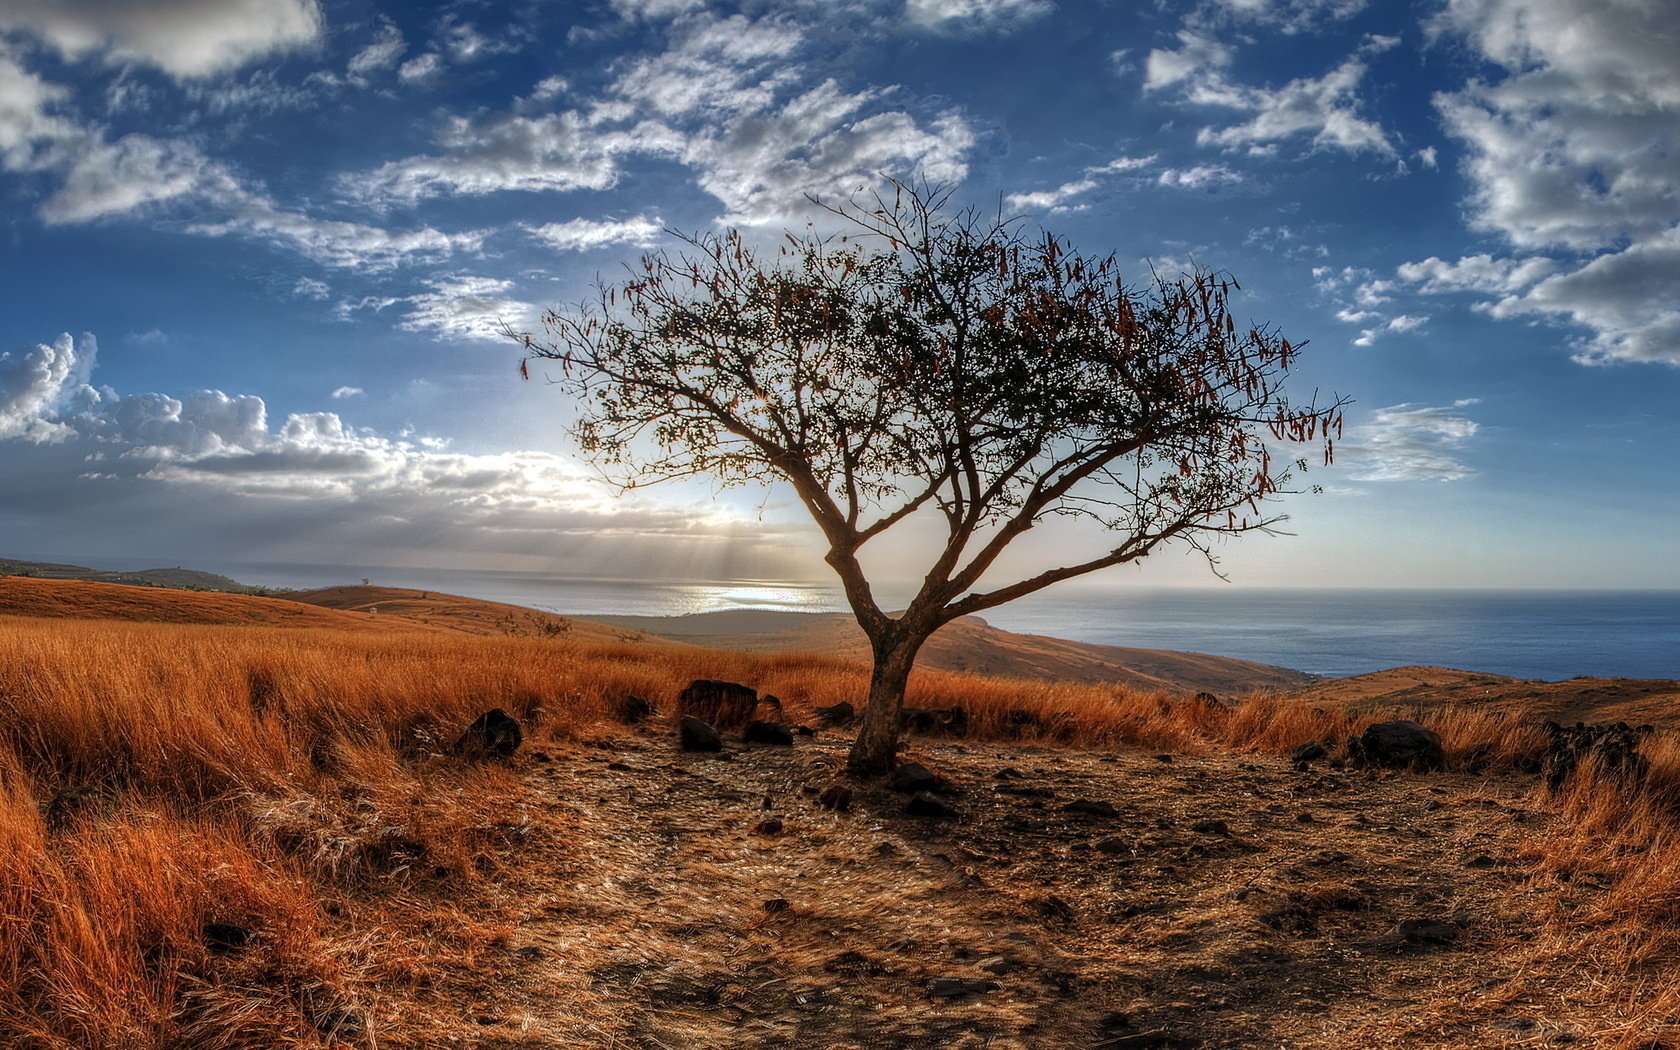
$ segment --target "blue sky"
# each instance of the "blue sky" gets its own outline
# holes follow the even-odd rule
[[[679,231],[741,226],[766,237],[811,219],[806,193],[835,201],[890,174],[923,173],[1100,252],[1117,251],[1137,275],[1198,263],[1234,271],[1246,290],[1240,309],[1310,344],[1294,384],[1355,398],[1337,465],[1308,476],[1326,491],[1289,500],[1293,537],[1251,538],[1221,551],[1235,584],[1680,587],[1680,439],[1680,7],[1632,0],[1212,0],[1152,5],[1064,0],[793,0],[779,4],[657,0],[402,5],[306,0],[8,0],[0,15],[0,555],[116,563],[276,563],[514,569],[650,577],[821,577],[813,534],[783,493],[676,488],[621,495],[599,482],[566,441],[568,407],[552,388],[516,380],[517,351],[495,334],[499,320],[524,326]],[[1139,572],[1154,584],[1209,583],[1205,565],[1166,555]],[[887,553],[878,571],[910,575],[915,551]],[[1101,539],[1053,527],[1039,549]]]

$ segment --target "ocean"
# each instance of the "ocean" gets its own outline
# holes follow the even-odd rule
[[[1087,585],[1061,592],[1054,588],[984,614],[997,627],[1094,643],[1191,651],[1247,659],[1328,676],[1344,676],[1411,664],[1429,664],[1535,679],[1559,680],[1577,676],[1680,678],[1680,591],[1521,591],[1102,587]],[[574,579],[526,573],[383,569],[373,574],[373,583],[444,591],[574,615],[676,615],[734,608],[764,608],[806,612],[841,611],[845,606],[837,585],[760,581],[668,582]],[[300,566],[228,566],[224,571],[250,582],[299,587],[356,582],[342,569]],[[909,594],[885,589],[881,600],[902,602]]]

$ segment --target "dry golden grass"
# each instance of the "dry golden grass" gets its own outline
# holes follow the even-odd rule
[[[499,933],[494,918],[460,918],[425,889],[437,879],[480,880],[524,833],[497,808],[520,789],[513,776],[447,758],[448,743],[482,710],[501,706],[553,741],[585,737],[631,693],[673,712],[678,691],[694,677],[735,679],[782,698],[795,722],[816,706],[864,696],[868,671],[852,663],[810,655],[754,655],[595,637],[496,638],[439,630],[240,627],[0,617],[0,1026],[23,1048],[248,1047],[365,1041],[370,990],[420,995]],[[1339,741],[1375,717],[1263,695],[1228,706],[1114,686],[1058,685],[926,670],[912,677],[910,704],[965,707],[973,734],[1103,750],[1125,746],[1203,754],[1232,749],[1279,753],[1308,740]],[[1530,860],[1545,877],[1604,878],[1612,887],[1584,909],[1545,916],[1554,935],[1593,946],[1604,971],[1670,961],[1680,954],[1680,744],[1662,737],[1648,747],[1653,769],[1645,787],[1626,790],[1583,777],[1559,800],[1571,819],[1532,843]],[[1519,719],[1458,708],[1426,714],[1455,761],[1480,748],[1507,765],[1535,755],[1543,739]],[[1680,982],[1637,989],[1638,1018],[1680,1010]],[[207,925],[229,923],[256,934],[249,948],[217,954],[206,941]],[[345,899],[362,902],[356,920],[342,917]],[[189,604],[207,596],[156,593]]]

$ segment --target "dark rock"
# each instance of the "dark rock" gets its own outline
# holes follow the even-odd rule
[[[783,821],[776,817],[770,817],[759,822],[752,830],[754,834],[763,836],[772,837],[782,834],[784,827]]]
[[[607,764],[606,769],[610,771],[621,772],[634,772],[633,767],[621,761],[612,761]]]
[[[790,902],[784,898],[773,898],[763,902],[762,907],[765,912],[769,914],[774,914],[789,910],[791,906]]]
[[[108,810],[116,803],[115,795],[104,787],[92,785],[69,785],[57,791],[44,808],[43,817],[48,829],[56,831],[63,830],[80,817]]]
[[[634,725],[653,717],[657,714],[657,710],[652,703],[640,697],[632,695],[627,695],[620,700],[619,709],[620,719],[627,724]]]
[[[1164,753],[1153,756],[1154,761],[1164,764],[1172,764],[1174,761],[1174,755]]]
[[[1003,780],[1019,779],[1023,776],[1019,771],[1012,767],[1005,767],[994,773],[994,779]]]
[[[927,996],[934,998],[964,998],[984,994],[997,989],[998,983],[988,979],[968,977],[942,977],[929,980],[927,986]]]
[[[1102,853],[1112,855],[1130,853],[1132,848],[1127,841],[1117,837],[1110,836],[1098,840],[1094,845],[1095,850]]]
[[[937,796],[927,791],[919,791],[914,794],[906,805],[905,811],[908,815],[939,818],[955,817],[955,810]]]
[[[1210,819],[1196,822],[1191,825],[1191,830],[1196,833],[1224,837],[1229,837],[1231,833],[1229,827],[1223,820]]]
[[[249,944],[253,937],[252,931],[244,927],[231,923],[214,922],[205,925],[202,932],[204,944],[211,953],[221,955],[232,954],[242,950]]]
[[[793,731],[796,735],[809,738],[815,736],[815,731],[812,727],[800,724],[793,726]]]
[[[900,729],[920,734],[942,734],[954,736],[966,736],[968,720],[965,708],[954,706],[949,708],[931,709],[905,707],[900,710]]]
[[[1046,727],[1045,721],[1038,713],[1025,709],[1012,709],[1004,713],[1003,726],[1008,734],[1017,738],[1026,734],[1042,732]]]
[[[1485,854],[1481,854],[1474,857],[1465,863],[1465,867],[1475,869],[1490,869],[1500,866],[1500,861],[1493,857]]]
[[[1646,727],[1633,728],[1624,722],[1596,725],[1578,724],[1567,728],[1552,721],[1545,724],[1548,740],[1542,760],[1548,791],[1557,793],[1572,774],[1585,762],[1599,775],[1614,782],[1633,784],[1643,780],[1648,770],[1648,761],[1637,751]]]
[[[994,786],[994,792],[1001,795],[1029,798],[1049,798],[1054,797],[1055,791],[1048,787],[1002,783]]]
[[[853,792],[850,787],[842,784],[833,784],[823,790],[818,798],[819,805],[825,810],[840,812],[849,811],[853,800]]]
[[[1397,720],[1372,724],[1360,736],[1349,740],[1349,753],[1357,765],[1418,771],[1440,770],[1445,762],[1441,739],[1438,734],[1414,721]]]
[[[1415,945],[1443,945],[1453,943],[1458,938],[1458,931],[1453,925],[1435,919],[1419,918],[1402,920],[1393,930],[1393,935],[1405,943]]]
[[[1063,923],[1072,923],[1075,918],[1075,912],[1070,904],[1058,896],[1051,894],[1039,899],[1034,902],[1035,909],[1042,918],[1051,921]]]
[[[1065,812],[1099,819],[1117,819],[1120,815],[1119,811],[1110,803],[1096,800],[1080,799],[1069,802],[1062,807]]]
[[[815,708],[814,713],[820,725],[824,727],[834,727],[850,725],[856,719],[856,710],[850,702],[842,701],[834,705]]]
[[[456,741],[453,747],[454,754],[471,759],[505,759],[511,756],[522,743],[523,733],[519,723],[500,708],[495,708],[479,716]]]
[[[1292,762],[1299,763],[1311,762],[1324,758],[1328,753],[1325,747],[1317,741],[1311,741],[1297,747],[1291,751],[1289,757]]]
[[[786,723],[786,717],[783,703],[777,696],[766,694],[759,698],[758,711],[768,716],[761,720],[778,723]]]
[[[995,976],[1003,976],[1023,968],[1023,963],[1016,959],[1002,955],[997,955],[981,960],[978,965],[980,969]]]
[[[680,721],[679,728],[680,746],[684,752],[721,752],[723,747],[723,740],[715,728],[700,719],[685,715]]]
[[[945,785],[943,779],[919,762],[906,762],[897,766],[889,777],[888,786],[893,791],[904,793],[929,792],[942,790]]]
[[[786,725],[777,722],[751,721],[745,727],[742,738],[745,743],[756,744],[791,746],[794,742],[793,735]]]
[[[758,705],[757,691],[742,684],[718,680],[699,679],[692,682],[680,694],[678,700],[678,714],[723,727],[743,724],[751,717]]]

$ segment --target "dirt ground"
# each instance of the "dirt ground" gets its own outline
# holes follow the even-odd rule
[[[1547,821],[1533,778],[1301,771],[1274,757],[1079,753],[1036,747],[917,740],[913,754],[950,780],[952,817],[907,816],[906,797],[881,787],[858,792],[848,813],[823,811],[813,794],[836,780],[848,739],[832,732],[785,747],[732,745],[729,757],[681,754],[663,727],[561,746],[538,743],[516,759],[520,816],[534,833],[467,908],[504,917],[510,933],[434,999],[424,1038],[387,1024],[379,1045],[630,1047],[1474,1047],[1595,1045],[1592,1018],[1573,984],[1581,960],[1536,951],[1536,915],[1546,895],[1588,896],[1603,887],[1531,878],[1518,859],[1520,839]],[[1064,810],[1078,800],[1111,804],[1113,815]]]

